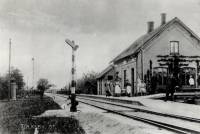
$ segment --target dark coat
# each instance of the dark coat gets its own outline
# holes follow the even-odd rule
[[[175,77],[169,77],[168,80],[167,90],[171,92],[175,92],[175,88],[177,85],[177,81]]]

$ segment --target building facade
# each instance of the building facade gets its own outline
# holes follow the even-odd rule
[[[106,93],[106,85],[107,81],[112,81],[110,82],[114,83],[115,71],[114,66],[112,65],[110,65],[100,73],[97,77],[97,94],[100,95],[105,95]],[[114,93],[113,88],[112,86],[112,94]]]
[[[152,78],[156,85],[154,88],[163,90],[166,88],[167,78],[169,71],[168,66],[161,66],[161,64],[158,60],[159,55],[171,55],[175,54],[179,56],[190,56],[192,60],[189,61],[186,66],[182,66],[179,75],[178,73],[180,83],[181,83],[183,89],[186,88],[190,88],[189,83],[189,78],[192,77],[195,81],[195,86],[192,88],[199,88],[200,83],[199,80],[200,75],[199,66],[200,44],[200,38],[189,28],[179,19],[176,17],[170,21],[166,22],[166,14],[161,14],[161,25],[154,30],[154,22],[148,22],[147,33],[138,39],[125,50],[110,62],[114,67],[114,71],[118,73],[119,77],[121,77],[121,88],[125,88],[127,80],[131,84],[132,88],[132,95],[137,94],[138,90],[137,89],[139,82],[143,82],[147,85],[152,82]],[[104,89],[98,88],[99,91]],[[98,78],[99,83],[101,83],[99,80]]]

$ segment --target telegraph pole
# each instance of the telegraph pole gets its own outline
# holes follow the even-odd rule
[[[78,48],[78,46],[77,44],[76,46],[74,41],[70,41],[69,39],[66,39],[65,42],[72,47],[72,66],[71,73],[72,77],[71,86],[71,99],[70,97],[71,101],[71,105],[70,110],[72,112],[76,112],[77,110],[76,105],[77,107],[78,102],[77,104],[75,92],[76,85],[75,76],[76,69],[75,68],[75,52]]]
[[[34,90],[34,60],[35,60],[33,56],[32,61],[32,84]]]
[[[9,82],[8,95],[8,100],[10,101],[11,87],[11,39],[9,39]]]

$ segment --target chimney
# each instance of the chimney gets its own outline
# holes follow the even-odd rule
[[[161,13],[161,25],[165,24],[166,22],[166,13]]]
[[[154,29],[154,22],[152,21],[148,21],[150,22],[147,22],[148,27],[148,31],[147,32],[149,33],[153,31]]]

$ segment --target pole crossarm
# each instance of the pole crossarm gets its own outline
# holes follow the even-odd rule
[[[75,52],[77,50],[79,46],[77,45],[75,45],[74,41],[72,41],[68,39],[66,39],[65,42],[72,47],[72,48]]]

